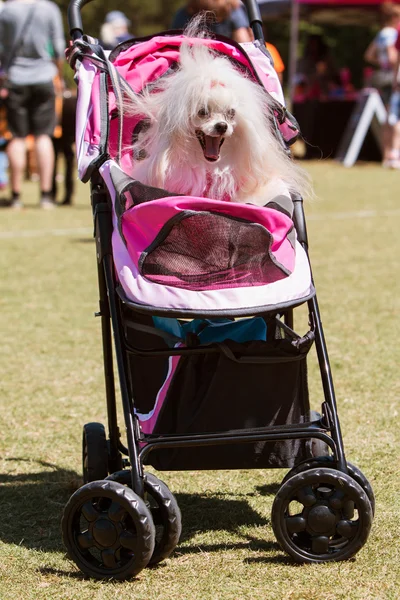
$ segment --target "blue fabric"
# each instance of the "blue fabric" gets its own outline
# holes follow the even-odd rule
[[[155,327],[173,335],[179,338],[184,342],[189,333],[196,334],[201,344],[208,345],[214,343],[222,342],[229,339],[239,343],[247,342],[257,340],[265,341],[267,332],[265,321],[260,317],[247,318],[234,321],[227,319],[196,319],[188,322],[180,323],[177,319],[158,317],[152,317]]]
[[[249,22],[244,7],[240,7],[233,10],[228,19],[220,22],[213,23],[210,28],[214,33],[228,37],[232,37],[233,32],[243,27],[249,27]],[[180,8],[175,14],[172,24],[172,29],[184,29],[193,15],[188,12],[186,8]]]
[[[5,187],[8,183],[8,158],[4,148],[0,147],[0,186]],[[3,146],[2,145],[2,139],[0,139],[0,146]]]

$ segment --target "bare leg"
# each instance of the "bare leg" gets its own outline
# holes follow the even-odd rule
[[[393,150],[397,153],[397,157],[399,160],[400,156],[400,121],[397,121],[398,122],[394,125],[393,146]]]
[[[22,182],[25,174],[26,166],[26,152],[25,139],[23,138],[14,137],[9,143],[7,147],[7,152],[9,160],[11,186],[12,192],[19,194],[21,191]]]
[[[51,193],[53,185],[53,179],[54,163],[55,163],[53,143],[49,135],[40,135],[35,138],[35,144],[38,168],[41,188],[41,191],[45,193]]]

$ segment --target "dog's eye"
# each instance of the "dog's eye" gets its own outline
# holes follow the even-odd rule
[[[227,118],[232,119],[235,117],[236,113],[235,109],[229,109],[226,114]]]
[[[208,116],[209,114],[208,110],[204,107],[202,108],[200,108],[197,114],[198,114],[199,117],[203,118]]]

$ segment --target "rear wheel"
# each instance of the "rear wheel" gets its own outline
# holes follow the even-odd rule
[[[280,487],[273,503],[271,521],[276,538],[282,548],[298,562],[305,563],[316,563],[345,560],[355,555],[365,543],[368,537],[372,521],[372,511],[370,502],[364,490],[352,477],[334,469],[324,468],[317,468],[304,471],[292,476]]]
[[[108,474],[108,451],[105,427],[100,423],[93,422],[85,424],[83,428],[82,449],[83,477],[84,483],[101,480],[106,478]]]
[[[314,469],[320,467],[326,467],[334,469],[336,468],[337,464],[333,457],[334,456],[321,456],[303,461],[289,471],[282,481],[282,485],[293,476],[311,469]],[[368,480],[359,468],[348,462],[347,465],[348,473],[362,488],[365,491],[370,502],[373,516],[375,513],[375,498],[373,490]]]

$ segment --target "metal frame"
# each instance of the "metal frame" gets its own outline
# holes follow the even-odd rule
[[[142,463],[153,449],[219,445],[233,443],[248,443],[260,441],[278,441],[294,439],[319,439],[328,445],[336,459],[337,467],[340,471],[347,472],[346,463],[329,360],[316,296],[307,301],[311,328],[315,335],[316,349],[325,400],[322,407],[322,416],[320,420],[297,425],[271,426],[251,431],[244,430],[186,435],[142,435],[133,411],[134,400],[130,395],[127,379],[127,359],[128,353],[146,356],[181,354],[187,355],[212,352],[218,352],[218,349],[204,346],[171,350],[139,350],[129,345],[124,338],[123,326],[120,308],[121,301],[117,293],[111,246],[112,222],[111,203],[108,192],[99,174],[92,176],[91,198],[94,218],[97,255],[100,303],[100,315],[102,324],[104,368],[110,447],[110,466],[117,472],[122,466],[121,454],[129,457],[132,487],[137,494],[143,496],[143,474]],[[117,363],[127,440],[127,448],[120,442],[120,432],[117,421],[115,382],[113,367],[113,344]],[[301,196],[294,198],[294,221],[299,240],[308,255],[307,233]],[[285,312],[285,322],[290,328],[293,324],[293,309]],[[112,339],[112,332],[114,336],[114,345]]]

